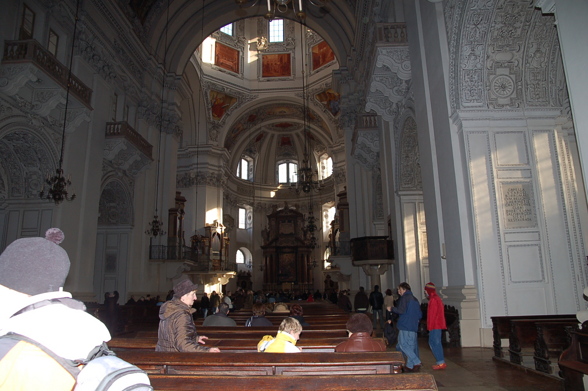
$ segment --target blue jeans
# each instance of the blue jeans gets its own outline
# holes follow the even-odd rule
[[[397,349],[403,353],[406,357],[406,367],[412,369],[416,365],[422,364],[420,359],[419,355],[417,339],[417,333],[412,331],[400,330],[399,331]]]
[[[379,319],[380,328],[383,330],[384,328],[384,324],[385,322],[383,318],[383,310],[381,309],[377,310],[372,310],[373,324],[373,328],[376,329],[377,327],[378,317]]]
[[[429,330],[429,345],[436,360],[437,365],[445,363],[444,359],[444,355],[441,338],[442,334],[442,330],[440,329]]]

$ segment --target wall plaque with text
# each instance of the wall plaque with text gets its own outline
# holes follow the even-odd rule
[[[503,204],[505,227],[506,229],[537,228],[537,217],[535,209],[533,192],[531,183],[510,183],[501,185]]]

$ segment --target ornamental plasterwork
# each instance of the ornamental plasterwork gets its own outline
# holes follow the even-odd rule
[[[494,11],[495,1],[491,0],[474,0],[469,3],[469,7],[464,16],[464,20],[459,41],[460,48],[458,89],[460,92],[459,102],[461,107],[465,108],[484,107],[486,104],[486,97],[484,84],[486,51],[486,46],[490,29],[492,16]]]
[[[116,79],[117,75],[113,61],[115,56],[111,53],[107,53],[104,49],[104,45],[100,44],[98,39],[94,36],[93,37],[87,29],[79,34],[77,45],[77,50],[84,60],[89,65],[104,79],[109,82],[111,82]]]
[[[358,162],[368,170],[373,170],[379,163],[380,136],[379,135],[380,130],[357,130],[355,141],[353,148],[353,156],[356,160]]]
[[[210,173],[198,171],[199,172],[185,172],[177,175],[176,180],[176,188],[189,188],[194,186],[203,185],[215,187],[222,187],[226,184],[226,180],[223,173],[211,172]]]
[[[405,120],[400,141],[399,170],[399,190],[422,190],[422,182],[420,160],[420,154],[418,142],[416,121],[411,117],[409,117]]]
[[[99,203],[99,213],[98,224],[104,226],[132,225],[133,221],[132,216],[133,206],[131,200],[131,198],[120,182],[116,181],[110,181],[103,190],[101,196]]]
[[[0,141],[0,162],[8,178],[7,193],[10,198],[23,198],[32,199],[37,198],[46,175],[54,173],[55,167],[55,162],[59,159],[46,149],[46,146],[39,137],[30,131],[19,130],[6,134]]]
[[[497,3],[493,20],[490,27],[488,38],[486,63],[488,100],[489,106],[493,108],[515,108],[522,107],[524,102],[523,89],[523,51],[527,33],[531,25],[534,8],[530,6],[528,1],[512,0],[504,3]]]
[[[333,174],[332,174],[334,179],[337,184],[345,184],[346,182],[346,168],[343,166],[339,167],[334,167],[333,170]]]
[[[132,225],[133,221],[132,210],[133,212],[132,197],[122,184],[117,180],[113,180],[108,182],[102,191],[99,202],[99,210],[98,225],[105,226]]]
[[[135,144],[123,137],[111,138],[107,137],[104,144],[103,157],[115,170],[119,170],[134,178],[151,164],[152,160],[138,149]]]

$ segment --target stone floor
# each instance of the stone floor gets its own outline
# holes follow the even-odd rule
[[[420,372],[433,373],[440,391],[503,391],[563,391],[563,384],[557,377],[544,375],[529,370],[493,360],[493,348],[445,348],[445,359],[448,366],[445,370],[432,370],[431,366],[436,363],[425,338],[419,338],[420,357],[423,364]]]

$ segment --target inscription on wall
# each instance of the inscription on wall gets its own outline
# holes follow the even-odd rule
[[[533,228],[537,227],[537,218],[534,206],[534,201],[531,183],[511,183],[501,185],[506,229]]]

